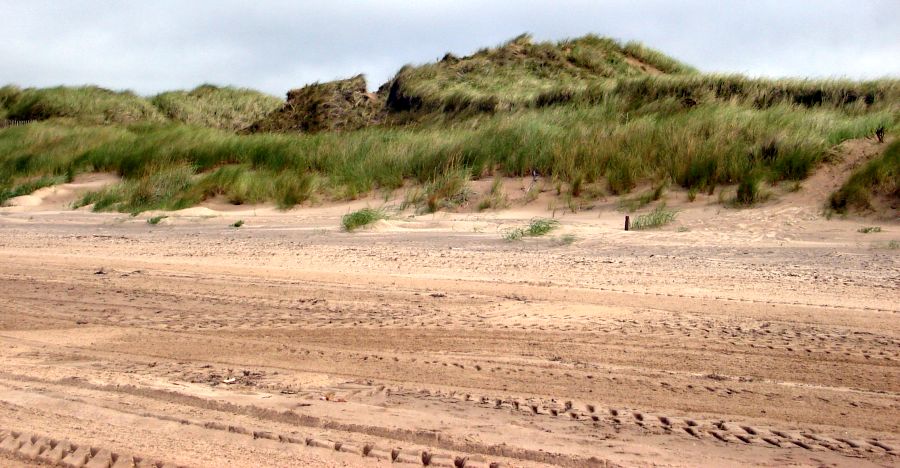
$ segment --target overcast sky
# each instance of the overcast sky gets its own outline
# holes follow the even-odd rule
[[[326,0],[239,0],[108,0],[0,0],[0,82],[29,86],[95,84],[115,89],[132,89],[142,94],[192,87],[205,82],[255,88],[277,95],[304,84],[366,73],[371,89],[390,78],[402,64],[433,61],[449,50],[462,56],[484,46],[496,45],[523,32],[531,32],[537,40],[572,38],[591,32],[624,40],[637,40],[709,72],[735,72],[758,76],[797,76],[861,78],[900,77],[900,0],[646,0],[527,0],[505,1],[475,0]]]

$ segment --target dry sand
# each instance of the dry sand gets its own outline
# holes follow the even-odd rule
[[[820,206],[841,173],[841,166],[818,173],[801,189],[752,210],[725,209],[704,196],[689,204],[678,191],[668,194],[669,205],[681,209],[676,222],[658,231],[624,232],[616,200],[608,199],[574,215],[557,208],[562,227],[548,237],[510,243],[500,238],[503,230],[552,213],[552,196],[499,212],[398,216],[356,235],[338,231],[339,217],[353,207],[381,204],[376,200],[279,212],[269,207],[226,207],[219,203],[174,213],[154,227],[140,217],[64,210],[59,199],[0,209],[0,465],[90,461],[95,466],[149,466],[150,462],[189,466],[387,466],[393,462],[441,466],[748,466],[896,466],[900,461],[900,252],[886,247],[900,236],[898,219],[824,219]],[[529,180],[505,183],[513,198]],[[856,231],[864,225],[881,225],[883,232],[864,234]],[[240,230],[227,226],[239,218],[247,222]]]

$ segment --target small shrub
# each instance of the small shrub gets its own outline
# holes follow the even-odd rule
[[[162,220],[168,218],[168,216],[162,215],[158,215],[160,216],[155,216],[148,219],[147,223],[151,225],[155,225],[159,224]]]
[[[647,214],[637,216],[631,224],[631,230],[645,230],[660,227],[673,221],[676,217],[677,213],[673,210],[668,209],[663,204]]]
[[[859,229],[858,230],[859,233],[863,233],[864,234],[881,232],[882,231],[881,227],[874,226],[870,226],[868,227],[863,227]]]
[[[239,220],[230,225],[235,228],[239,228],[244,225],[244,221],[243,220]]]
[[[890,240],[886,246],[887,249],[892,250],[896,250],[900,249],[900,241],[894,240]]]
[[[385,218],[387,217],[383,210],[370,208],[364,208],[347,214],[342,217],[342,229],[348,232],[351,232]]]

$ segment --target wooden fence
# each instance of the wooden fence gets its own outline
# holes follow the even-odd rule
[[[5,128],[17,126],[25,125],[38,122],[38,120],[14,120],[0,119],[0,129]]]

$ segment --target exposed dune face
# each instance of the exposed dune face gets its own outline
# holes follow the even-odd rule
[[[39,189],[30,194],[12,198],[6,201],[0,209],[0,213],[7,213],[29,211],[35,211],[39,212],[67,210],[83,195],[90,191],[95,191],[119,182],[120,178],[114,174],[96,173],[77,175],[72,182]]]
[[[195,466],[366,466],[395,464],[447,466],[664,466],[783,465],[892,466],[900,449],[900,251],[888,247],[900,237],[898,220],[824,219],[821,198],[841,177],[821,172],[794,192],[754,209],[725,209],[711,196],[688,204],[683,193],[670,192],[667,203],[680,211],[675,222],[659,230],[624,232],[616,200],[597,201],[597,207],[574,214],[558,208],[559,228],[544,237],[507,242],[502,234],[536,216],[551,216],[552,196],[499,212],[396,215],[354,235],[339,231],[340,217],[352,209],[381,202],[374,199],[281,212],[270,207],[226,206],[219,201],[169,214],[155,226],[146,222],[152,215],[102,214],[64,209],[78,187],[45,188],[0,214],[0,465],[92,463],[96,466],[147,466],[148,462]],[[530,180],[504,184],[512,200]],[[874,222],[881,232],[857,231]],[[487,190],[489,180],[473,184],[476,191]],[[108,177],[73,184],[111,183]]]

